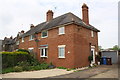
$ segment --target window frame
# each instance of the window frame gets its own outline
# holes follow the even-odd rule
[[[48,30],[45,30],[41,32],[41,38],[44,38],[48,37]],[[43,32],[47,31],[45,32],[47,32],[47,36],[45,36],[43,37]]]
[[[29,37],[29,41],[34,40],[34,35],[30,35]]]
[[[65,58],[65,50],[66,45],[58,45],[58,58]],[[60,48],[63,48],[64,49],[64,53],[63,54],[64,56],[60,56],[61,52],[60,54]]]
[[[16,40],[16,45],[19,45],[20,43],[19,39],[17,42]]]
[[[65,34],[65,28],[66,27],[63,26],[59,27],[58,32],[59,35],[61,35]],[[63,29],[60,28],[63,28],[64,31],[59,31]]]
[[[94,37],[94,32],[95,31],[91,30],[91,37]]]
[[[24,42],[24,38],[23,36],[21,42]]]
[[[29,53],[31,51],[29,50],[34,50],[34,48],[32,47],[30,48],[28,48]]]
[[[48,47],[41,47],[40,50],[40,57],[43,58],[48,58]],[[42,54],[42,48],[43,50],[43,57]],[[47,52],[45,52],[46,50],[44,49],[47,49]],[[46,53],[46,57],[45,55]]]

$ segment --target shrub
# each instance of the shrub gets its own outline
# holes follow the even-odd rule
[[[6,69],[2,69],[2,74],[9,73],[10,72],[14,72],[14,69],[12,68],[8,68]]]
[[[14,69],[15,72],[22,72],[23,70],[23,68],[19,66],[15,66]]]
[[[16,51],[21,52],[25,52],[30,53],[28,50],[24,49],[19,49]]]
[[[50,64],[45,63],[41,63],[43,64],[40,64],[41,69],[48,69],[49,65]]]
[[[88,59],[90,63],[93,59],[93,56],[89,56]]]
[[[31,58],[29,54],[25,52],[2,52],[2,68],[5,68],[17,66],[17,63],[20,62],[25,61]]]
[[[62,67],[58,67],[57,68],[62,69],[66,69],[68,68]]]

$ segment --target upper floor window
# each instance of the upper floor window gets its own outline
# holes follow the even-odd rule
[[[41,34],[42,39],[43,38],[48,37],[48,31],[42,31]]]
[[[34,39],[34,35],[30,35],[29,38],[29,40],[33,40]]]
[[[91,37],[94,37],[94,33],[95,32],[91,31]]]
[[[16,45],[19,45],[19,41],[16,41]]]
[[[22,37],[22,42],[24,42],[24,37]]]
[[[59,27],[59,35],[64,34],[65,34],[65,28],[63,27]]]

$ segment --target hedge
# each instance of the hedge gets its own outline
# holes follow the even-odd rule
[[[27,61],[31,61],[33,57],[31,56],[26,52],[2,52],[0,55],[2,54],[2,68],[5,69],[3,68],[13,67],[18,65],[18,62]]]

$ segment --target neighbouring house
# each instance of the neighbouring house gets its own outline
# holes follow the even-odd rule
[[[21,33],[20,31],[14,39],[12,36],[9,38],[5,37],[3,41],[2,42],[2,51],[6,51],[11,52],[17,50],[19,46],[18,47],[19,43],[19,37],[22,33],[22,30]]]
[[[35,26],[32,24],[31,23],[30,30],[20,36],[19,41],[20,42],[19,47],[21,49],[27,49],[31,52],[36,55],[37,59],[41,62],[44,62],[51,63],[58,67],[60,66],[70,68],[75,68],[87,66],[90,64],[88,60],[88,56],[93,56],[93,61],[95,64],[95,58],[98,52],[98,34],[99,30],[92,26],[89,22],[88,6],[85,4],[83,4],[82,9],[82,19],[70,12],[62,15],[55,18],[53,18],[53,14],[52,10],[49,10],[46,14],[46,21]]]
[[[2,41],[4,40],[0,40],[0,52],[2,52]]]
[[[118,51],[112,50],[104,50],[102,51],[101,52],[101,57],[104,57],[111,58],[111,63],[113,64],[117,64],[118,62]]]

